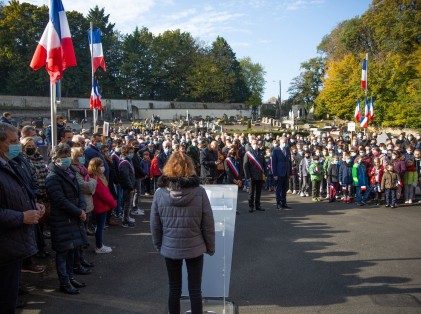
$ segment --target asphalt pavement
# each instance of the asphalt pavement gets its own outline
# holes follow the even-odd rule
[[[371,205],[361,207],[351,204],[320,202],[313,203],[310,199],[288,194],[289,210],[276,210],[273,193],[263,192],[262,205],[267,211],[248,213],[247,193],[240,191],[238,202],[239,215],[237,215],[229,300],[233,302],[239,314],[258,313],[421,313],[421,204],[402,206],[394,209]],[[58,282],[53,259],[35,260],[48,266],[44,274],[22,274],[22,283],[31,293],[21,298],[29,304],[17,313],[167,313],[167,276],[163,258],[156,253],[152,245],[149,227],[149,209],[153,197],[146,196],[141,199],[147,215],[136,218],[137,225],[133,230],[114,225],[105,231],[104,243],[114,249],[111,254],[96,255],[93,251],[94,239],[90,238],[91,247],[87,251],[87,258],[95,263],[92,275],[77,276],[78,280],[87,283],[79,295],[69,296],[58,291]]]

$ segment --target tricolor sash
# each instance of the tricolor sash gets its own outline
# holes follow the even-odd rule
[[[234,174],[236,178],[239,178],[239,172],[234,162],[233,162],[231,157],[229,157],[226,159],[228,166],[229,166],[231,170]]]
[[[120,171],[120,167],[121,168],[123,164],[127,163],[129,166],[133,174],[134,172],[135,174],[134,167],[130,161],[126,159],[124,159],[120,161],[118,168]]]
[[[246,154],[248,157],[263,174],[264,172],[264,171],[262,167],[257,159],[254,155],[254,154],[249,151],[247,151]]]

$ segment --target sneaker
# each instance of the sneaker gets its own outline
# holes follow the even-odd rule
[[[151,194],[146,192],[146,193],[143,195],[148,196]]]
[[[386,204],[385,207],[390,207],[390,205],[388,204]]]
[[[410,201],[405,201],[405,204],[408,204],[409,202]]]
[[[313,203],[314,202],[317,202],[318,201],[317,198],[312,198]]]
[[[309,193],[305,192],[304,195],[305,197],[309,197],[310,196]]]
[[[140,216],[145,215],[145,212],[139,208],[135,209],[137,210],[131,211],[131,212],[132,215],[136,216]]]
[[[289,190],[285,193],[290,194],[292,193],[292,190]]]
[[[364,201],[361,201],[361,204],[366,205],[368,204]]]
[[[109,247],[104,245],[100,248],[95,248],[95,253],[100,254],[102,254],[111,253],[112,251],[111,247]]]
[[[394,205],[389,206],[392,208],[393,208],[397,207]]]
[[[298,194],[298,191],[294,190],[293,192],[292,190],[292,194]]]
[[[299,196],[304,197],[305,197],[305,195],[302,191],[299,195]]]
[[[128,219],[129,222],[134,223],[135,223],[135,219],[129,216]]]
[[[413,202],[411,198],[408,202],[408,204],[412,204]]]
[[[134,228],[136,226],[134,222],[127,221],[122,223],[122,227],[129,228]]]

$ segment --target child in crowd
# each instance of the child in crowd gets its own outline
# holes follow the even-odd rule
[[[119,182],[123,190],[123,217],[122,226],[131,228],[135,227],[135,222],[134,218],[130,217],[130,212],[132,207],[134,195],[135,183],[135,172],[134,167],[131,160],[134,155],[134,151],[133,147],[128,145],[124,145],[121,149],[121,156],[118,169],[119,175]]]
[[[326,178],[328,183],[329,183],[328,190],[329,188],[329,202],[333,202],[336,200],[336,196],[339,189],[339,164],[338,157],[336,156],[332,156],[329,160],[329,165],[327,169],[327,174]]]
[[[385,207],[389,207],[390,206],[392,208],[396,207],[396,192],[399,185],[400,179],[399,175],[395,172],[393,165],[389,165],[386,167],[386,171],[383,175],[381,183],[381,189],[385,191],[385,203],[386,201]]]
[[[298,175],[298,170],[299,164],[302,158],[302,156],[297,152],[297,148],[294,146],[292,147],[291,148],[291,153],[292,171],[291,175],[289,179],[289,189],[286,193],[298,194],[299,190]]]
[[[353,162],[351,157],[350,154],[346,153],[347,154],[344,154],[342,163],[340,164],[339,171],[339,183],[341,187],[343,194],[343,200],[346,204],[351,202],[352,188],[353,179],[352,178],[352,172]]]
[[[382,192],[381,191],[381,182],[384,171],[384,167],[381,165],[381,161],[379,157],[375,157],[373,160],[373,165],[369,170],[368,172],[370,184],[370,189],[371,191],[374,195],[374,200],[376,205],[380,205],[381,196]]]
[[[274,191],[273,180],[272,164],[271,159],[271,150],[269,147],[265,152],[265,162],[266,166],[265,173],[266,177],[265,184],[265,189],[271,192]]]
[[[308,197],[309,196],[308,189],[309,191],[310,181],[310,175],[309,170],[311,162],[310,155],[310,151],[305,151],[304,156],[304,157],[300,162],[298,175],[301,182],[301,189],[300,196],[304,197]]]
[[[357,205],[362,206],[366,205],[369,196],[370,190],[368,185],[368,181],[365,164],[363,162],[363,157],[360,155],[356,156],[352,170],[352,175],[353,181],[354,187],[355,185],[356,193]]]
[[[312,200],[315,201],[321,201],[320,196],[320,189],[321,183],[323,176],[323,168],[322,161],[318,155],[314,155],[316,156],[313,156],[313,161],[310,166],[309,169],[310,176],[312,185]]]
[[[415,159],[407,159],[406,164],[406,171],[404,177],[403,184],[404,182],[405,199],[405,203],[408,204],[412,204],[414,196],[414,191],[419,179],[416,166],[414,160]]]
[[[146,176],[142,179],[144,188],[145,195],[151,195],[151,179],[150,172],[151,162],[150,155],[149,151],[144,151],[143,154],[143,158],[141,161],[141,166],[142,170],[145,175]]]
[[[150,170],[149,173],[150,177],[153,181],[153,190],[154,192],[157,188],[157,181],[160,176],[161,176],[161,172],[159,169],[159,160],[158,158],[161,152],[158,148],[155,152],[154,157],[151,162],[150,166]]]

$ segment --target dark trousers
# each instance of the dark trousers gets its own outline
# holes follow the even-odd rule
[[[202,305],[202,297],[201,286],[203,266],[203,254],[198,257],[190,259],[185,259],[188,275],[188,287],[191,306],[191,314],[201,314],[203,310]],[[168,305],[170,314],[180,314],[180,300],[182,289],[182,267],[183,259],[173,259],[165,258],[169,281],[169,296]]]
[[[313,180],[311,181],[312,187],[312,196],[313,198],[320,197],[320,193],[321,181]]]
[[[395,206],[396,204],[396,198],[397,200],[396,193],[396,189],[385,189],[385,199],[386,205],[391,205]]]
[[[21,261],[4,266],[0,266],[0,313],[4,314],[15,313],[15,311],[18,299],[19,283],[22,265]]]
[[[101,248],[103,244],[103,236],[105,224],[107,216],[107,212],[103,212],[103,213],[95,215],[96,216],[97,226],[95,235],[96,241],[96,246],[97,248]]]
[[[288,189],[289,181],[289,180],[288,176],[278,176],[278,180],[275,181],[275,189],[276,203],[282,205],[282,206],[287,205],[286,197],[286,193]]]
[[[249,207],[252,208],[256,208],[256,209],[261,207],[260,202],[261,197],[261,193],[263,186],[264,181],[262,180],[253,180],[252,178],[250,186],[249,199]]]
[[[60,283],[60,285],[64,285],[69,283],[71,278],[73,277],[73,271],[75,250],[73,249],[61,252],[56,252],[56,268],[58,276]]]

